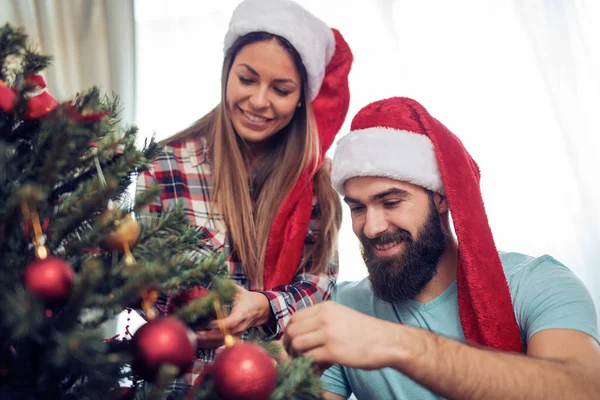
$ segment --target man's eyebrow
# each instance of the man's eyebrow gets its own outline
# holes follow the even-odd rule
[[[376,194],[372,196],[371,197],[372,200],[380,200],[384,198],[392,195],[396,195],[402,197],[407,198],[411,196],[409,192],[403,189],[397,188],[391,188],[389,189],[384,191]]]
[[[343,198],[344,202],[349,203],[360,203],[360,201],[351,197],[347,196],[346,196]]]
[[[409,192],[403,189],[397,188],[394,187],[378,193],[369,197],[372,201],[379,200],[386,198],[386,197],[394,195],[406,198],[410,197],[411,195]],[[357,199],[353,198],[349,196],[345,196],[343,200],[347,203],[361,203],[361,201]]]

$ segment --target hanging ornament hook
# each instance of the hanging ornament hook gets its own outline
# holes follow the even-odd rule
[[[97,148],[95,145],[94,159],[94,163],[97,170],[98,175],[101,186],[104,188],[107,186],[107,182],[103,173],[97,153]],[[110,199],[108,200],[107,209],[111,211],[114,207],[113,201]]]
[[[215,296],[213,303],[217,317],[217,322],[221,331],[224,336],[224,342],[226,347],[230,347],[234,345],[236,341],[234,337],[230,334],[227,328],[222,321],[226,318],[226,314],[220,302],[219,298]]]
[[[100,182],[102,186],[102,187],[106,187],[107,183],[101,168],[98,157],[97,155],[94,155],[94,161],[98,174]]]
[[[142,310],[149,320],[153,320],[157,316],[157,312],[154,306],[155,303],[158,298],[158,291],[155,289],[146,289],[142,295],[142,299],[141,306]]]
[[[47,248],[44,244],[44,239],[43,232],[40,221],[39,215],[34,206],[30,208],[26,201],[22,201],[21,206],[22,212],[24,217],[29,224],[30,222],[33,229],[31,233],[33,243],[35,248],[35,252],[36,258],[41,259],[39,260],[46,259],[48,256],[49,252]]]

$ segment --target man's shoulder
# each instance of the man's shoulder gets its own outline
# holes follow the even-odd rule
[[[586,333],[598,340],[597,317],[593,300],[586,286],[576,274],[559,261],[548,255],[533,257],[518,253],[511,253],[501,252],[501,256],[517,319],[526,342],[537,332],[548,329],[567,329],[578,330]]]
[[[541,256],[532,256],[517,252],[512,252],[500,251],[499,254],[504,270],[506,277],[510,284],[511,279],[518,279],[526,276],[535,271],[549,274],[558,273],[572,273],[566,266],[551,256],[546,254]]]
[[[358,281],[346,281],[337,283],[332,293],[332,300],[344,305],[349,306],[354,308],[358,305],[367,302],[372,302],[374,297],[368,277]]]

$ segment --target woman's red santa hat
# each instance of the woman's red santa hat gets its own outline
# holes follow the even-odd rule
[[[287,0],[245,0],[238,5],[234,11],[224,41],[224,47],[225,53],[238,38],[252,32],[267,32],[284,38],[291,43],[299,54],[307,71],[309,92],[307,97],[312,101],[318,95],[325,73],[325,68],[332,58],[336,47],[336,42],[332,30],[322,21],[295,2]]]
[[[396,97],[372,103],[362,109],[353,119],[350,132],[338,142],[333,159],[332,182],[337,191],[343,195],[345,181],[356,176],[381,176],[415,184],[446,196],[458,242],[459,253],[457,274],[459,313],[466,340],[500,350],[522,352],[523,348],[507,282],[488,222],[479,186],[480,170],[459,139],[442,124],[430,115],[422,105],[409,98]]]
[[[292,44],[300,56],[307,73],[307,81],[308,92],[306,96],[312,103],[319,135],[320,159],[315,161],[318,168],[322,165],[326,152],[332,144],[346,117],[349,105],[350,96],[348,84],[348,77],[353,60],[352,52],[340,32],[327,26],[324,22],[293,1],[287,0],[244,0],[234,10],[224,42],[224,51],[228,50],[239,37],[252,32],[266,32],[282,37]],[[277,286],[290,284],[296,274],[303,255],[305,238],[308,231],[312,210],[312,200],[314,195],[313,180],[316,171],[306,171],[288,194],[279,209],[273,223],[269,237],[264,269],[264,288],[268,290]]]

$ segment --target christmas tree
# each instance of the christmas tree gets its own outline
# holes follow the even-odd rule
[[[0,28],[0,399],[140,399],[164,397],[166,385],[189,368],[197,354],[193,331],[219,315],[233,302],[234,286],[228,277],[223,257],[203,254],[201,231],[189,226],[183,210],[177,207],[158,216],[140,217],[140,212],[160,191],[154,187],[131,199],[129,190],[137,175],[146,169],[161,148],[153,139],[137,150],[135,127],[123,128],[119,122],[119,98],[103,96],[96,87],[75,95],[72,101],[58,103],[46,89],[41,73],[53,60],[30,48],[24,31],[7,25]],[[227,335],[227,347],[196,381],[185,399],[292,399],[318,399],[319,380],[309,359],[295,358],[276,364],[277,345],[265,343],[237,343]],[[133,336],[127,332],[107,338],[102,326],[124,310],[138,310],[149,320]],[[155,305],[159,296],[170,298],[171,312],[168,316],[160,314]],[[251,369],[241,368],[240,361],[250,362]],[[124,381],[132,383],[124,389]]]

